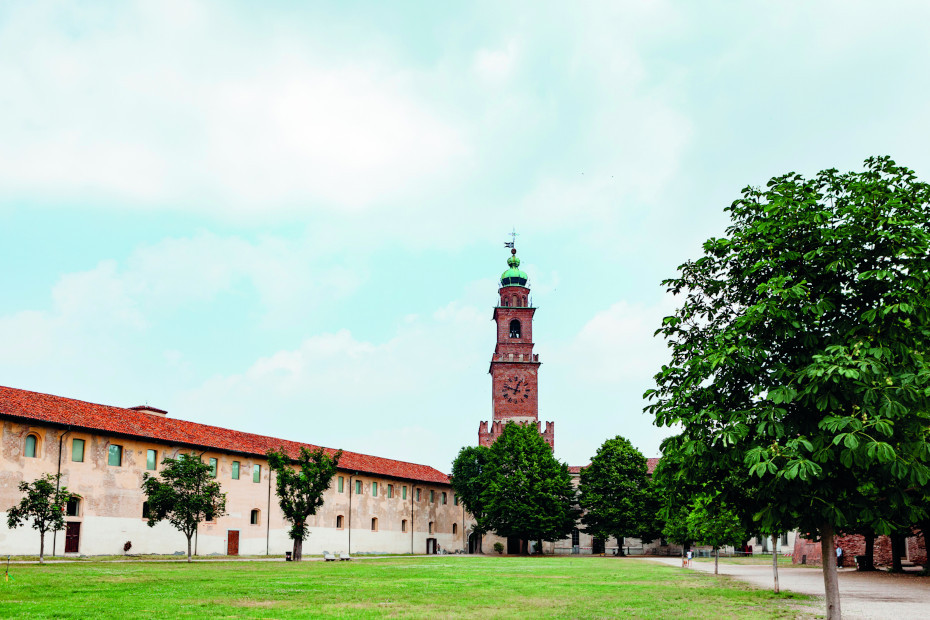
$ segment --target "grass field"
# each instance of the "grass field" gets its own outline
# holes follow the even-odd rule
[[[722,564],[759,565],[764,565],[771,566],[772,562],[771,555],[755,555],[743,557],[725,557],[721,556],[718,561]],[[778,556],[778,567],[784,566],[787,567],[793,566],[791,557]],[[700,557],[702,558],[694,558],[694,562],[706,562],[713,563],[714,558]]]
[[[331,563],[235,562],[189,563],[157,562],[81,562],[44,565],[14,564],[9,568],[14,580],[0,583],[0,618],[177,618],[431,617],[708,618],[795,618],[800,614],[789,606],[805,597],[750,589],[739,582],[634,559],[594,558],[395,557]]]

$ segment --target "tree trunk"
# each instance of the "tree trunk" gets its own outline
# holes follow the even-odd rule
[[[772,556],[773,554],[772,561],[774,581],[774,592],[779,594],[778,565],[778,555],[776,550],[777,534],[772,534]]]
[[[861,571],[871,571],[875,570],[874,559],[874,552],[875,534],[873,530],[869,530],[864,534],[865,542],[864,560],[859,568]]]
[[[905,542],[903,534],[891,534],[892,564],[892,572],[903,572],[903,568],[901,559],[905,554],[904,550]]]
[[[625,540],[625,536],[616,536],[618,543],[618,555],[621,557],[625,557],[624,544]]]
[[[191,555],[192,543],[191,541],[192,537],[192,533],[187,535],[187,559],[190,564],[192,561],[192,553]]]
[[[40,554],[39,556],[40,564],[44,564],[44,543],[45,531],[41,529],[40,534]]]
[[[826,620],[842,620],[836,561],[836,551],[833,525],[825,522],[821,527],[821,542],[822,564],[825,588],[826,610]]]
[[[716,575],[718,574],[719,554],[719,549],[715,547],[714,548],[714,554],[715,559],[714,566],[714,574]]]
[[[302,557],[302,544],[303,540],[298,537],[293,540],[292,561],[297,562],[301,561]]]

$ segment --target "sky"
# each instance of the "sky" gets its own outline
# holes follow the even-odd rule
[[[604,440],[623,434],[651,458],[670,429],[654,427],[642,396],[669,355],[654,331],[677,304],[660,283],[728,226],[724,209],[746,188],[792,170],[809,176],[822,169],[859,170],[865,157],[886,154],[930,179],[930,36],[930,4],[923,2],[583,2],[90,2],[12,1],[0,7],[0,384],[111,405],[162,407],[172,417],[435,466],[446,473],[459,448],[477,443],[478,422],[491,419],[490,361],[496,335],[491,315],[512,229],[537,308],[533,331],[540,360],[539,419],[556,423],[556,457],[572,465],[586,464]]]

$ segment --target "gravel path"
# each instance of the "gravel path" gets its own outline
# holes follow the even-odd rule
[[[891,574],[883,571],[859,572],[852,568],[839,569],[839,584],[843,617],[851,619],[865,619],[922,620],[930,618],[930,578],[913,574]],[[782,590],[790,590],[798,593],[817,596],[822,600],[824,591],[823,574],[819,568],[779,567],[779,583]],[[719,573],[750,583],[760,588],[770,589],[774,586],[771,565],[747,565],[727,564],[720,562]],[[693,570],[713,573],[713,562],[693,562]],[[649,560],[680,567],[682,561],[677,558],[650,558]],[[825,613],[822,601],[819,606],[819,613]]]

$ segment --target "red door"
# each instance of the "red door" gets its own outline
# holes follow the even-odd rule
[[[79,549],[80,527],[80,522],[67,522],[66,526],[65,549],[65,553],[77,553]]]
[[[238,555],[239,551],[239,530],[228,530],[228,538],[227,555],[233,556]]]

